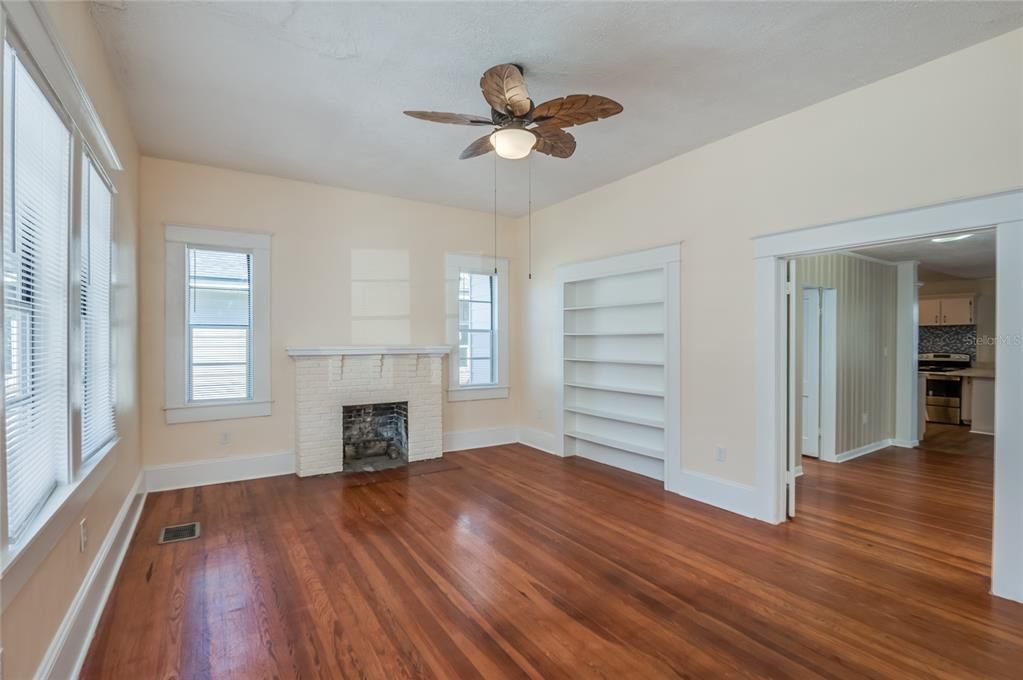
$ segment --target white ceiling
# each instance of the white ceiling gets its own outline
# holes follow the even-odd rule
[[[997,232],[993,229],[983,231],[967,232],[974,234],[969,238],[958,241],[942,243],[935,243],[929,239],[900,242],[856,250],[852,252],[891,262],[910,261],[918,261],[920,268],[949,276],[966,279],[993,278],[996,274],[996,252]]]
[[[523,64],[531,95],[536,102],[573,93],[605,94],[624,104],[623,115],[575,129],[579,150],[567,161],[538,156],[534,160],[534,208],[549,205],[752,126],[974,44],[1023,25],[1023,3],[755,2],[739,3],[488,3],[106,2],[94,3],[92,12],[127,100],[135,131],[144,154],[274,175],[468,208],[492,210],[493,156],[458,161],[459,152],[481,134],[481,128],[432,124],[403,116],[403,109],[420,109],[487,114],[477,83],[483,70],[498,62]],[[517,215],[526,211],[526,162],[502,161],[500,171],[500,212]]]

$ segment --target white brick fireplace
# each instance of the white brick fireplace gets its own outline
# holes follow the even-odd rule
[[[287,349],[296,366],[296,472],[301,477],[342,471],[343,465],[343,442],[342,409],[347,406],[396,402],[408,402],[408,458],[410,462],[440,457],[442,453],[442,359],[449,351],[449,346],[342,346],[338,347],[296,347]]]

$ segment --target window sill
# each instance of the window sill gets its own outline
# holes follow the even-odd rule
[[[449,388],[448,393],[448,402],[454,402],[478,400],[505,399],[509,397],[509,386],[496,386],[463,387],[455,388]]]
[[[91,458],[81,472],[79,479],[75,482],[57,487],[29,525],[24,530],[22,538],[16,543],[6,546],[2,560],[2,574],[3,588],[0,594],[0,611],[4,611],[70,528],[79,520],[82,510],[114,467],[115,456],[109,454],[121,441],[115,438]]]
[[[165,408],[165,415],[167,424],[223,420],[271,416],[272,401],[246,401],[231,401],[212,404],[198,404],[170,407]]]

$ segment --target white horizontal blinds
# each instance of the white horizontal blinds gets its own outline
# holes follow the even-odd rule
[[[82,183],[81,276],[81,312],[83,336],[83,352],[82,461],[87,460],[97,453],[115,437],[115,432],[111,340],[111,246],[112,198],[111,193],[90,159],[85,159]]]
[[[492,385],[496,383],[495,329],[495,277],[488,274],[460,271],[458,289],[459,313],[458,326],[459,346],[458,367],[459,384],[463,386]]]
[[[250,253],[188,246],[187,254],[188,392],[189,401],[252,399],[252,257]]]
[[[69,456],[68,417],[68,249],[71,134],[10,46],[5,44],[4,141],[4,341],[6,466],[8,535],[13,542],[60,481],[66,481]]]

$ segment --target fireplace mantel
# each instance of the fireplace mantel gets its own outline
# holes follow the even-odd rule
[[[319,346],[287,347],[288,356],[295,357],[334,356],[400,355],[418,355],[441,356],[450,353],[450,347],[445,345],[424,345],[420,346],[408,345],[387,345],[373,346],[356,345],[352,346]]]
[[[295,368],[296,472],[301,477],[339,472],[344,468],[344,408],[376,404],[407,403],[407,461],[412,462],[440,457],[442,453],[442,407],[443,357],[449,353],[449,347],[440,345],[360,345],[344,346],[288,347],[288,353]]]

